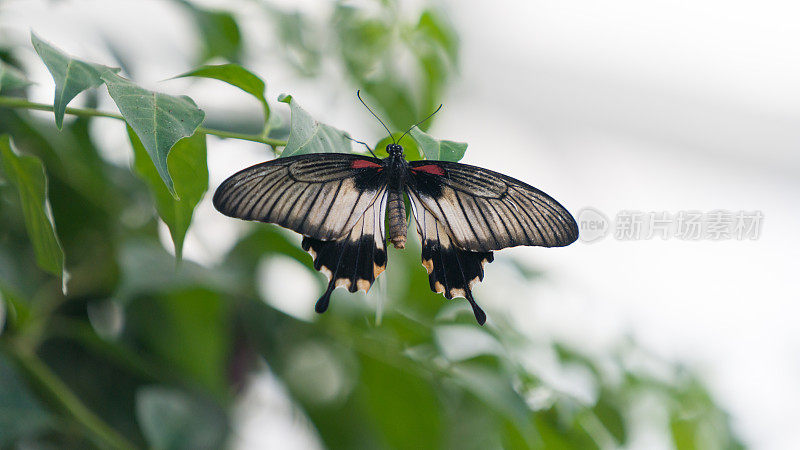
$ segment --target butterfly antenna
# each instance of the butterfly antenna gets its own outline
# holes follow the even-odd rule
[[[407,134],[414,128],[428,120],[433,116],[442,108],[443,104],[440,104],[439,107],[425,118],[417,123],[411,127],[402,135],[398,141],[402,141],[402,138]]]
[[[377,115],[363,100],[360,95],[360,90],[357,90],[357,96],[360,101],[369,111],[381,124],[386,130],[393,142],[393,143],[397,143],[396,142],[393,137],[391,132],[388,128],[384,123]]]
[[[364,145],[367,149],[372,155],[372,156],[377,158],[377,157],[369,146],[369,145],[364,142],[357,140],[356,140],[349,136],[345,134],[344,136],[348,139],[354,142]]]

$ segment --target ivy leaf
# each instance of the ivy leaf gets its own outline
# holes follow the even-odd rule
[[[141,388],[136,394],[136,411],[137,419],[150,448],[165,450],[190,449],[222,448],[227,431],[227,419],[218,407],[177,390],[158,386]]]
[[[328,125],[320,123],[313,118],[293,100],[292,96],[283,94],[279,97],[279,101],[289,104],[291,109],[291,128],[288,143],[279,157],[283,157],[314,153],[351,153],[351,146],[347,133]]]
[[[204,119],[204,112],[199,109],[191,98],[184,96],[177,97],[145,89],[122,77],[110,72],[105,72],[101,77],[108,87],[108,91],[128,125],[134,130],[155,165],[157,170],[173,197],[178,198],[173,182],[167,167],[167,157],[171,149],[180,139],[192,135]]]
[[[0,60],[0,93],[5,89],[7,91],[21,88],[32,84],[26,77],[24,73]]]
[[[134,169],[148,186],[155,200],[155,204],[159,215],[169,228],[174,245],[176,257],[179,261],[182,257],[182,249],[186,233],[191,223],[194,211],[208,188],[207,148],[205,135],[197,133],[190,137],[182,139],[175,144],[168,156],[168,164],[174,184],[174,189],[179,199],[174,198],[163,182],[147,151],[131,127],[126,127],[134,152]]]
[[[256,98],[262,105],[264,112],[265,125],[270,115],[270,110],[265,95],[266,86],[263,80],[248,70],[237,64],[222,64],[220,65],[204,65],[193,70],[177,76],[174,78],[191,77],[198,77],[216,79],[227,83],[240,89]]]
[[[55,83],[54,106],[55,121],[58,128],[62,128],[64,113],[69,102],[82,91],[100,86],[104,80],[100,76],[105,72],[117,73],[121,69],[107,67],[99,64],[89,63],[74,58],[31,33],[31,40],[35,50],[47,67],[52,76]]]
[[[458,142],[446,140],[437,140],[421,130],[417,127],[413,127],[409,133],[418,144],[426,159],[431,160],[438,160],[456,162],[462,159],[467,147],[467,143]]]
[[[65,270],[65,258],[61,244],[57,235],[48,202],[47,185],[47,180],[43,164],[38,158],[28,155],[19,155],[14,151],[9,135],[1,135],[0,140],[0,168],[4,174],[6,179],[18,192],[28,234],[33,244],[37,262],[40,268],[62,278],[63,288],[65,292],[68,275]]]

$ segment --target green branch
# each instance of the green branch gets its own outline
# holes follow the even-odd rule
[[[199,127],[196,131],[204,134],[217,136],[223,138],[228,138],[244,140],[262,143],[274,147],[282,147],[286,146],[287,142],[282,140],[268,138],[260,134],[251,134],[231,132],[222,130],[218,130]],[[53,111],[53,105],[31,102],[25,99],[20,98],[0,96],[0,106],[11,108],[17,108],[46,111]],[[111,118],[124,121],[124,118],[119,114],[106,112],[94,109],[86,108],[75,108],[67,107],[65,113],[71,115],[87,117],[102,117]]]
[[[44,395],[83,427],[90,438],[101,448],[124,449],[135,449],[136,446],[123,437],[85,406],[81,401],[57,375],[53,373],[35,353],[23,350],[18,346],[10,345],[4,347],[29,378]]]

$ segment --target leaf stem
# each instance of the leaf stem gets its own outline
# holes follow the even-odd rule
[[[29,351],[14,345],[3,346],[10,355],[43,393],[68,415],[80,424],[91,438],[102,448],[125,449],[133,449],[138,448],[113,429],[84,405],[75,393],[54,373],[46,365],[33,351]]]
[[[268,138],[260,134],[251,134],[241,133],[198,127],[196,131],[208,135],[213,135],[218,137],[244,140],[262,143],[273,147],[282,147],[286,146],[287,142],[282,140]],[[17,108],[46,111],[53,111],[53,105],[31,102],[25,99],[12,97],[0,96],[0,107]],[[71,115],[87,117],[105,117],[124,121],[124,118],[119,114],[113,113],[87,108],[75,108],[67,107],[65,113]]]

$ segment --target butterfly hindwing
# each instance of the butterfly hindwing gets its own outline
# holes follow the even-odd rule
[[[338,239],[348,234],[355,224],[384,188],[387,181],[379,159],[347,154],[332,153],[302,155],[276,159],[244,169],[225,180],[216,191],[213,202],[217,210],[226,215],[242,219],[274,223],[307,236],[322,240]]]
[[[360,290],[368,291],[375,280],[386,268],[387,258],[384,220],[386,208],[387,190],[382,190],[374,201],[357,220],[347,235],[337,240],[325,241],[311,237],[305,236],[302,242],[302,247],[311,254],[314,260],[314,268],[324,273],[329,279],[328,287],[317,303],[315,309],[320,314],[327,309],[332,291],[337,287],[342,286],[353,292]]]
[[[409,163],[409,175],[406,181],[407,191],[414,194],[424,208],[445,226],[453,240],[461,249],[483,252],[521,245],[552,247],[569,245],[578,238],[578,229],[575,220],[567,210],[547,194],[514,178],[482,168],[458,163],[441,161],[414,161]]]
[[[485,314],[475,301],[471,292],[472,286],[477,282],[482,280],[484,275],[484,264],[493,262],[493,252],[476,252],[459,248],[451,238],[446,227],[429,211],[422,205],[420,199],[413,192],[409,192],[409,197],[411,204],[422,246],[422,263],[428,272],[431,291],[443,294],[446,298],[463,297],[468,300],[479,324],[483,325],[486,319]]]

